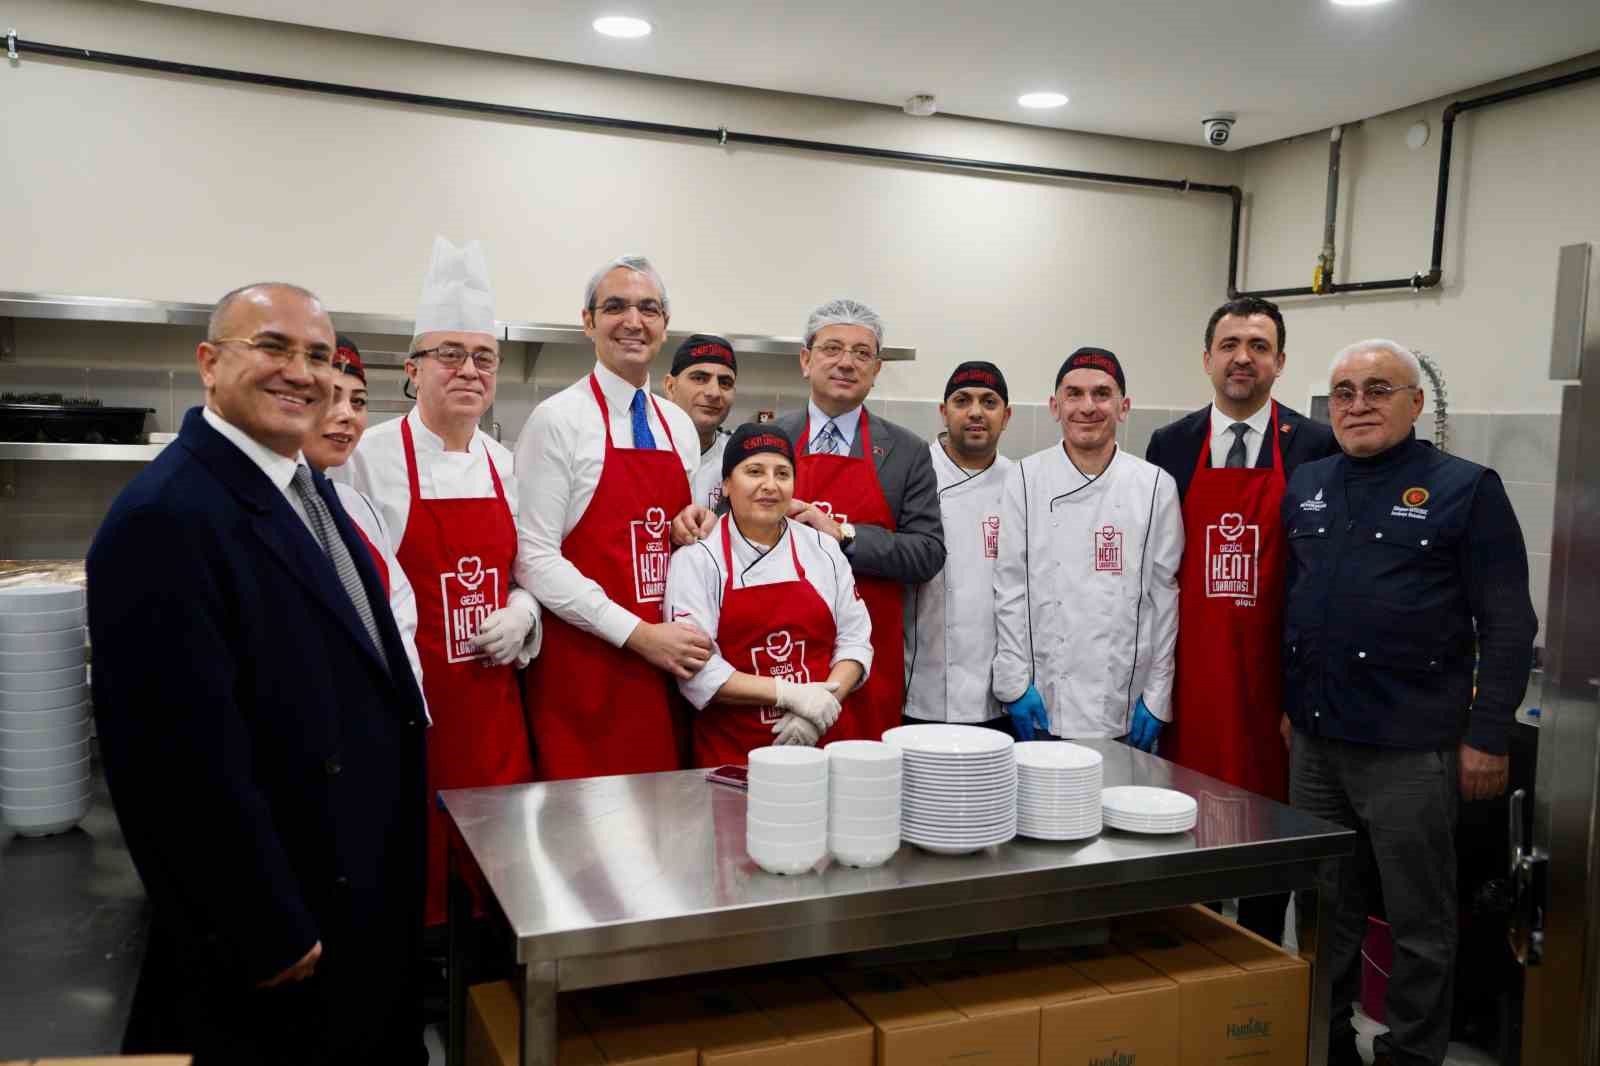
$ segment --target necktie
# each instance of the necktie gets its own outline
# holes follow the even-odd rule
[[[388,663],[367,595],[356,566],[338,531],[330,511],[313,484],[311,472],[308,466],[301,464],[296,469],[292,484],[304,507],[321,548],[327,556],[381,659],[387,668]]]
[[[1245,437],[1250,428],[1246,423],[1237,422],[1228,427],[1236,439],[1230,448],[1225,461],[1226,468],[1243,468],[1246,464],[1246,452]]]
[[[838,455],[844,453],[844,439],[834,420],[830,419],[818,435],[816,440],[817,446],[814,450],[822,454]]]
[[[644,391],[637,389],[630,408],[634,449],[655,449],[656,443],[648,423],[645,405],[646,401]]]

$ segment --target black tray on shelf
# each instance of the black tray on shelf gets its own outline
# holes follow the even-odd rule
[[[155,409],[135,407],[112,407],[84,404],[52,404],[0,402],[0,441],[31,443],[82,443],[141,444],[145,442],[145,418]]]

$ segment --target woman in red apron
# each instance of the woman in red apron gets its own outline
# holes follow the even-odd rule
[[[414,586],[419,622],[415,644],[423,665],[423,688],[432,722],[428,735],[428,796],[445,789],[526,783],[533,780],[532,757],[513,665],[493,666],[471,641],[482,619],[507,604],[517,539],[514,521],[492,456],[486,456],[495,492],[494,497],[426,499],[421,496],[415,447],[408,417],[400,422],[410,493],[408,519],[396,558]],[[425,924],[432,926],[445,921],[446,820],[440,806],[430,802]]]
[[[786,518],[794,483],[793,445],[784,434],[764,425],[745,424],[730,437],[723,456],[724,494],[731,507],[712,538],[676,553],[668,579],[668,601],[673,617],[686,619],[715,634],[717,653],[696,675],[678,684],[685,697],[700,708],[693,720],[694,765],[706,767],[745,762],[750,750],[778,743],[826,743],[853,734],[837,695],[850,692],[861,680],[872,660],[871,622],[856,595],[851,569],[832,539]],[[809,570],[802,559],[801,546],[813,563]],[[750,545],[735,553],[735,539]]]
[[[857,590],[870,614],[875,661],[867,681],[847,699],[841,725],[846,727],[839,739],[880,739],[884,731],[900,725],[904,696],[904,584],[887,579],[863,576],[857,579]],[[859,421],[862,459],[846,455],[809,453],[812,429],[808,414],[801,446],[808,450],[796,460],[795,497],[821,506],[832,514],[846,516],[852,524],[876,525],[892,532],[896,529],[895,517],[882,489],[874,463],[868,413],[863,408]]]
[[[541,779],[547,780],[679,769],[680,764],[669,677],[632,651],[618,647],[546,614],[542,650],[526,677],[525,700]],[[689,483],[667,421],[652,396],[650,400],[668,442],[667,450],[615,447],[603,392],[592,372],[589,381],[606,439],[601,478],[583,516],[562,541],[561,554],[585,576],[599,584],[607,596],[649,624],[660,623],[666,564],[671,552],[670,520],[691,502]]]
[[[1276,402],[1263,446],[1271,449],[1271,468],[1211,468],[1208,434],[1183,503],[1185,549],[1179,571],[1179,612],[1174,723],[1162,740],[1161,754],[1182,765],[1259,794],[1286,802],[1289,760],[1280,736],[1280,654],[1286,554],[1278,515],[1285,485]]]

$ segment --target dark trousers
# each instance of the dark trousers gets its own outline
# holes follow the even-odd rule
[[[1330,956],[1317,962],[1331,968],[1333,983],[1333,1043],[1345,1041],[1360,983],[1360,951],[1374,888],[1380,888],[1395,944],[1386,1005],[1390,1032],[1385,1043],[1396,1064],[1439,1066],[1446,1052],[1450,1032],[1457,931],[1455,827],[1459,797],[1458,752],[1394,749],[1316,738],[1296,730],[1291,749],[1291,805],[1358,832],[1357,853],[1344,867],[1333,909],[1334,926]]]

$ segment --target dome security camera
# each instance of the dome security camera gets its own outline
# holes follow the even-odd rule
[[[1236,115],[1230,112],[1220,112],[1206,117],[1202,120],[1205,142],[1212,147],[1221,149],[1226,146],[1230,139],[1232,129],[1236,121]]]

